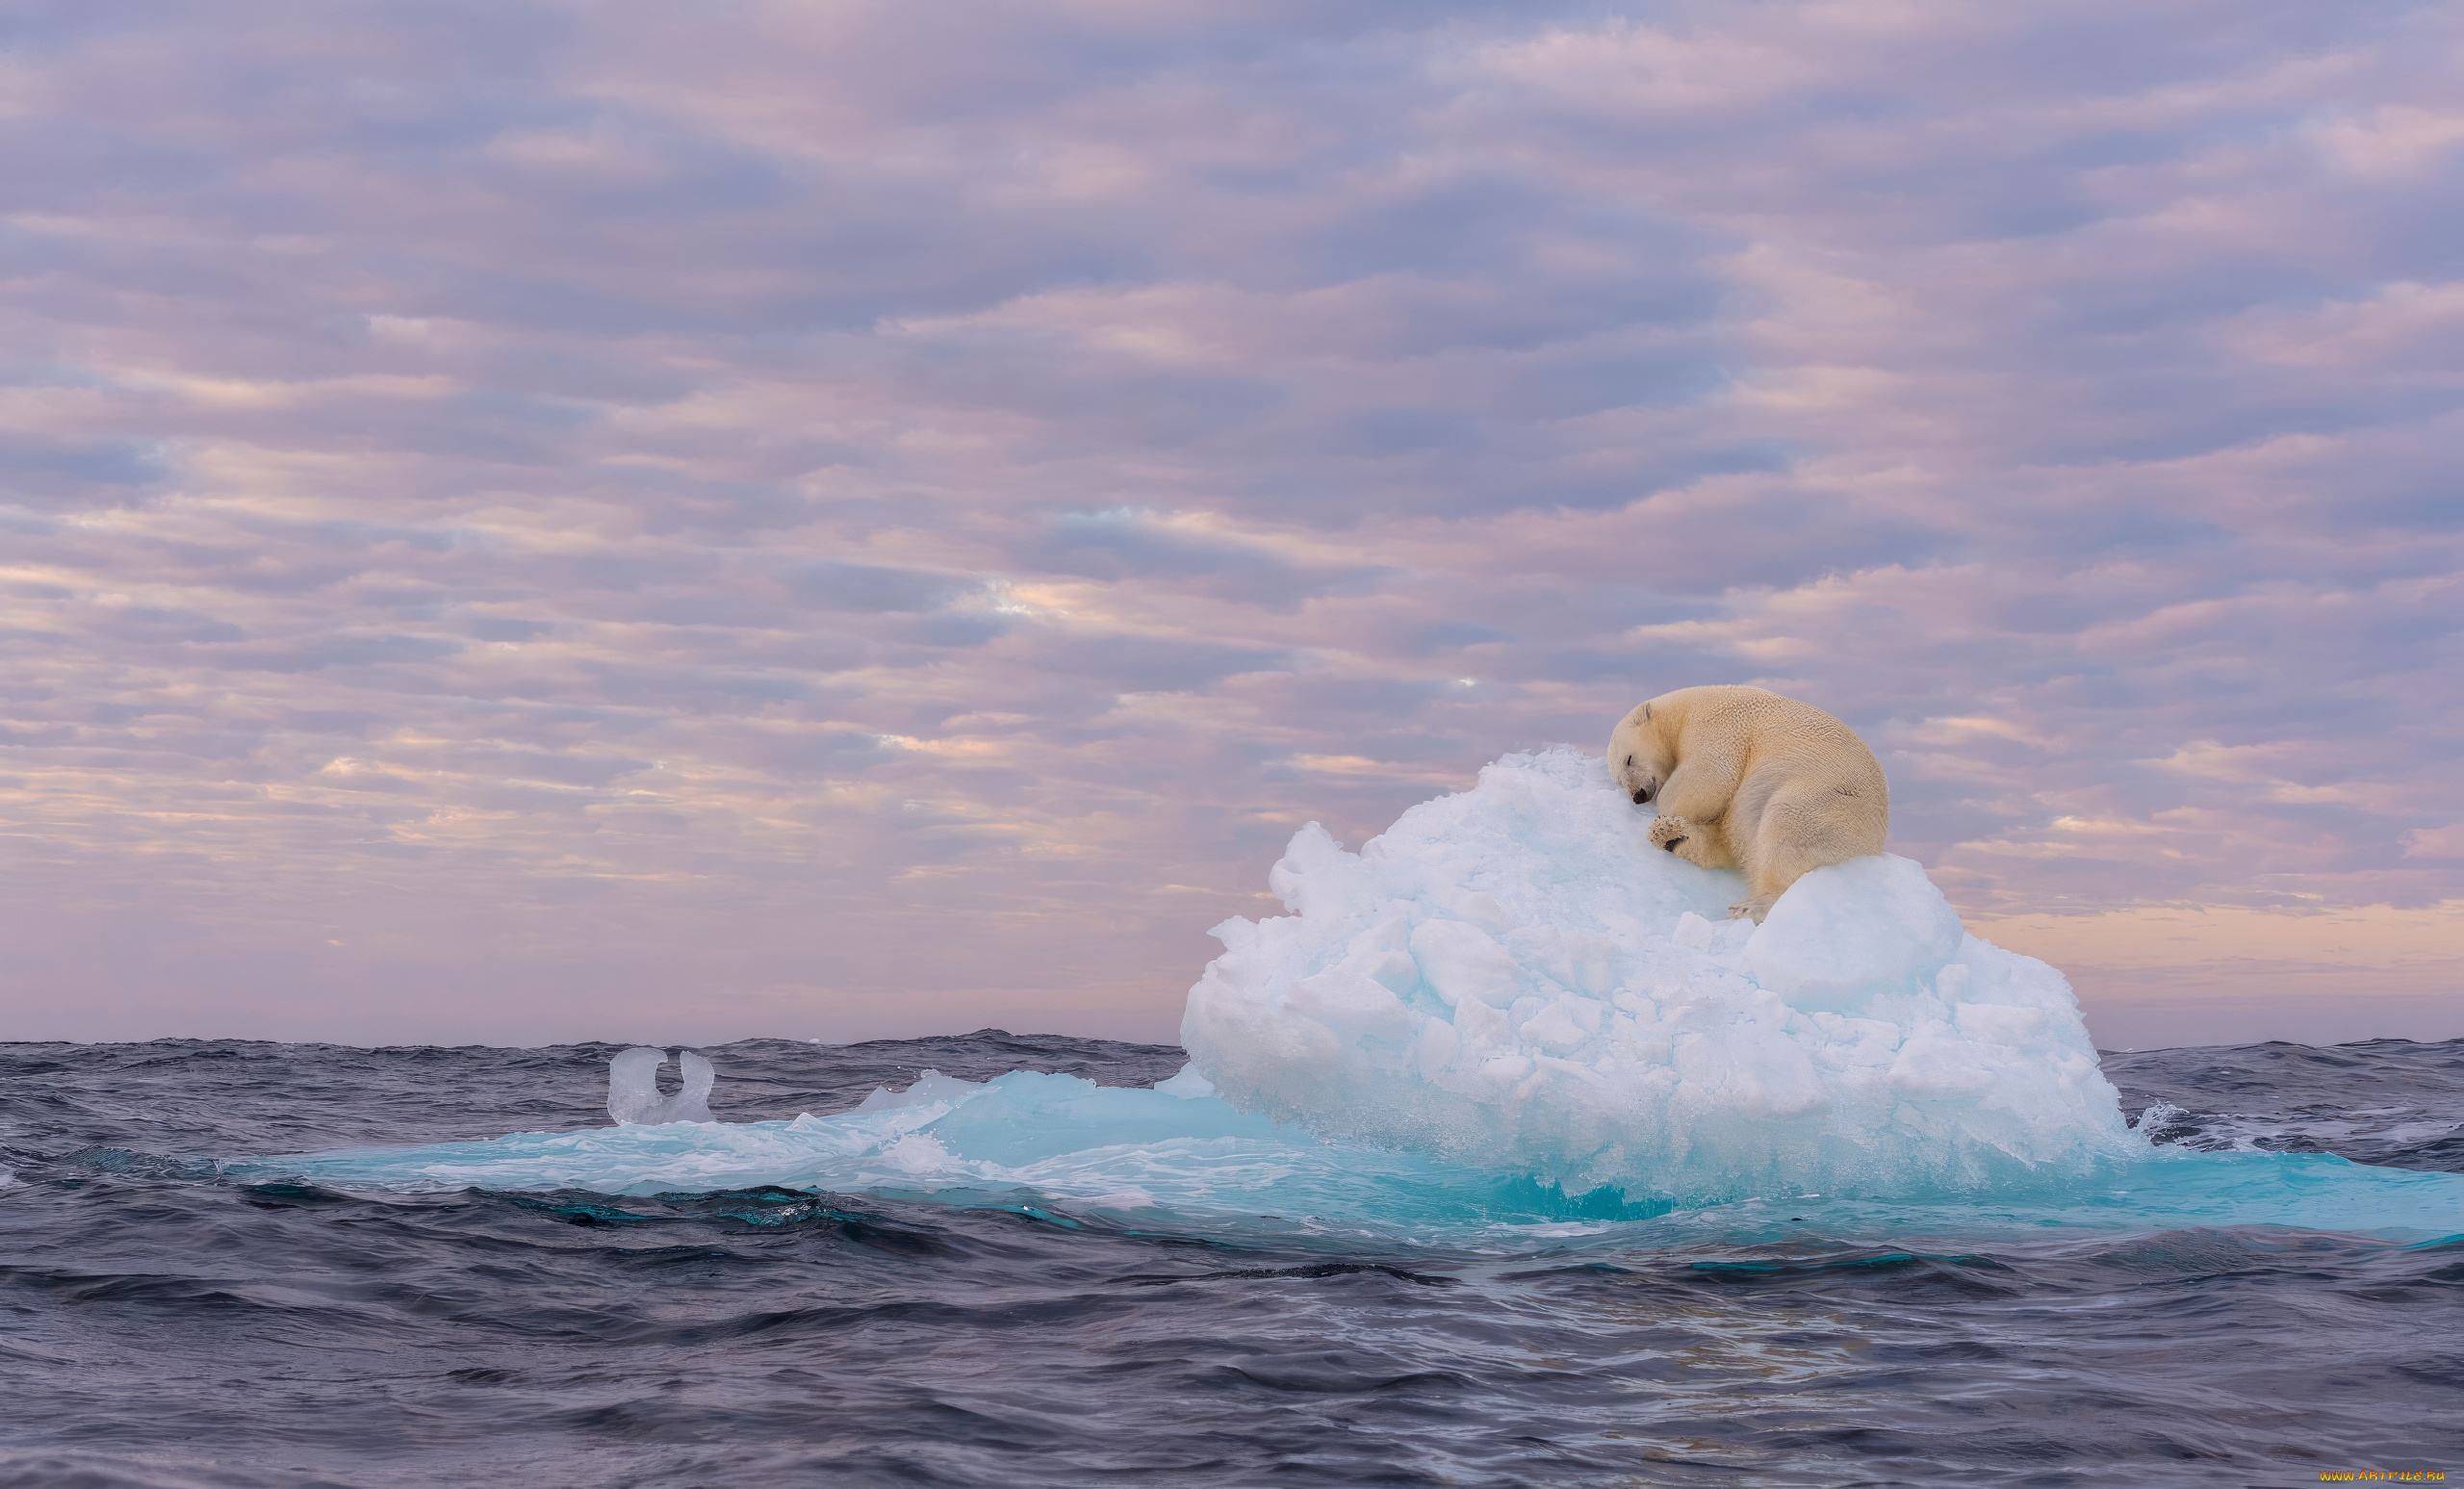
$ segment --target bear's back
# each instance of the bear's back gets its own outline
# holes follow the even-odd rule
[[[1776,767],[1792,775],[1814,773],[1859,792],[1886,790],[1879,761],[1855,731],[1818,706],[1756,686],[1734,684],[1689,687],[1665,695],[1672,704],[1682,699],[1689,741],[1731,743],[1744,753],[1746,774]]]

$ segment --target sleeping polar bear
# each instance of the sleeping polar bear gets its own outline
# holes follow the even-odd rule
[[[1619,785],[1638,805],[1656,801],[1658,815],[1650,832],[1651,842],[1705,868],[1743,870],[1750,897],[1730,907],[1730,914],[1761,921],[1783,892],[1810,868],[1884,852],[1888,811],[1887,787],[1877,758],[1854,732],[1833,716],[1810,706],[1749,685],[1712,685],[1677,689],[1631,710],[1613,730],[1606,759]]]

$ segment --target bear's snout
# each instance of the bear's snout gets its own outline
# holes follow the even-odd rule
[[[1648,804],[1652,799],[1656,788],[1656,782],[1636,788],[1632,794],[1633,804],[1640,805]]]

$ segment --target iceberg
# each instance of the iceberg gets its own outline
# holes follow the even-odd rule
[[[1193,1071],[1232,1105],[1300,1124],[1325,1139],[1419,1151],[1455,1163],[1530,1174],[1575,1193],[1603,1187],[1685,1204],[1776,1194],[1904,1196],[1964,1191],[2146,1155],[2147,1142],[2126,1126],[2066,980],[2052,967],[1973,937],[1917,863],[1886,854],[1814,869],[1784,892],[1762,924],[1712,918],[1743,894],[1737,874],[1702,869],[1648,844],[1651,817],[1617,791],[1600,758],[1564,746],[1497,760],[1470,790],[1421,804],[1352,854],[1313,822],[1296,834],[1269,880],[1289,914],[1216,927],[1224,949],[1189,994],[1182,1033]]]

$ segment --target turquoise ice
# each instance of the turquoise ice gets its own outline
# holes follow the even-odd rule
[[[1240,1111],[1216,1095],[1102,1087],[1076,1077],[1018,1071],[979,1085],[928,1074],[907,1092],[880,1092],[861,1109],[775,1122],[624,1125],[414,1147],[368,1148],[226,1165],[237,1179],[302,1178],[338,1189],[387,1192],[575,1190],[628,1196],[776,1187],[893,1199],[1031,1210],[1091,1224],[1216,1237],[1489,1247],[1776,1237],[1801,1232],[1967,1240],[2206,1225],[2274,1224],[2420,1240],[2464,1231],[2464,1177],[2365,1167],[2323,1155],[2208,1154],[2165,1148],[1987,1185],[1859,1196],[1777,1191],[1686,1205],[1634,1198],[1612,1190],[1573,1193],[1526,1173],[1480,1168],[1411,1151],[1323,1140],[1296,1124]]]

